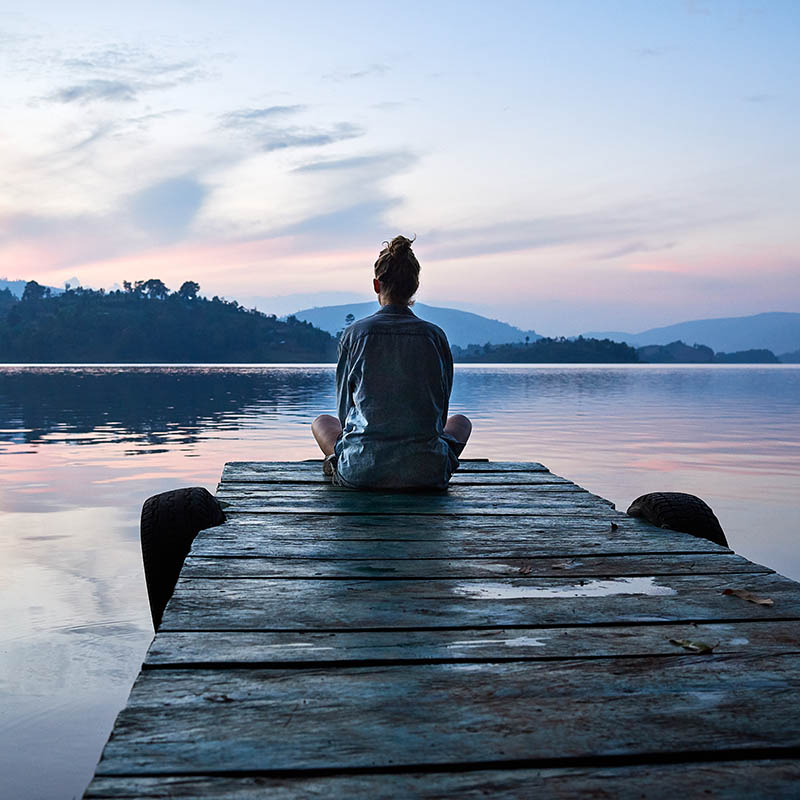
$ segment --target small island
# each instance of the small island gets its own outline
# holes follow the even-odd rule
[[[768,364],[781,362],[770,350],[750,350],[733,353],[716,353],[709,347],[697,344],[690,346],[678,341],[665,345],[650,345],[638,348],[608,339],[587,338],[580,336],[575,338],[541,338],[533,342],[497,345],[471,345],[465,348],[453,347],[454,361],[464,363],[596,363],[714,364],[726,363],[741,364]]]

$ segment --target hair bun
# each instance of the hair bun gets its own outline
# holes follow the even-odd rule
[[[398,235],[389,242],[387,244],[388,251],[393,255],[398,254],[403,254],[410,251],[412,244],[416,237],[416,235],[413,240],[401,235]]]
[[[384,295],[391,298],[396,303],[412,303],[411,299],[418,289],[420,266],[411,248],[412,243],[417,238],[412,239],[402,236],[396,236],[389,242],[383,241],[384,247],[375,263],[375,276],[381,283]]]

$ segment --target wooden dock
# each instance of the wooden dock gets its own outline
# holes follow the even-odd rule
[[[317,463],[228,463],[217,496],[228,503],[228,522],[198,535],[128,702],[116,723],[85,798],[217,798],[406,797],[777,798],[800,797],[800,585],[703,539],[663,530],[615,511],[609,503],[535,463],[465,462],[445,494],[354,492],[329,486]],[[744,588],[771,606],[723,592]]]

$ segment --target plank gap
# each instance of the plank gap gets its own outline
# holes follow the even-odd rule
[[[203,580],[208,581],[227,581],[233,579],[240,581],[265,581],[270,580],[287,581],[292,580],[321,581],[373,581],[377,582],[414,580],[435,582],[454,581],[487,581],[487,576],[463,575],[433,576],[388,576],[355,574],[351,575],[311,575],[299,578],[295,575],[286,576],[278,574],[256,575],[236,575],[194,574],[182,577],[183,581]],[[674,571],[666,573],[649,571],[641,573],[625,572],[624,575],[613,572],[603,573],[583,573],[563,570],[550,573],[541,573],[534,576],[523,574],[518,577],[533,580],[539,578],[600,579],[605,578],[676,577],[747,575],[751,576],[772,574],[773,570],[728,570],[724,572],[712,571],[705,572],[701,571],[687,572]],[[514,579],[515,576],[502,575],[497,578]]]
[[[397,667],[423,665],[466,664],[484,665],[514,663],[542,662],[605,661],[613,660],[622,661],[649,659],[670,659],[691,657],[703,659],[715,654],[690,653],[677,647],[675,653],[660,653],[584,655],[576,654],[557,656],[458,657],[403,658],[383,659],[339,659],[308,661],[299,659],[282,661],[220,661],[216,660],[189,662],[146,662],[142,664],[142,671],[169,670],[277,670],[284,669],[309,670],[372,667]],[[800,649],[780,651],[769,655],[800,655]],[[751,650],[746,655],[760,655],[763,651]],[[743,655],[726,653],[726,656]]]
[[[487,625],[471,624],[462,626],[450,625],[379,627],[337,627],[276,628],[268,627],[255,628],[215,627],[191,628],[168,627],[163,625],[159,627],[157,633],[223,633],[227,634],[238,633],[336,633],[415,632],[439,630],[443,631],[496,630],[531,630],[589,628],[635,628],[646,626],[700,625],[721,624],[788,622],[800,622],[800,616],[773,616],[768,618],[739,617],[725,618],[681,618],[665,620],[620,621],[616,622],[607,620],[595,623],[544,623],[540,625],[522,624],[491,624]]]
[[[338,766],[314,768],[247,770],[202,769],[196,770],[150,770],[133,772],[98,770],[98,776],[122,778],[200,776],[227,777],[291,777],[370,774],[379,775],[415,772],[428,773],[453,773],[500,769],[511,770],[531,768],[594,767],[629,766],[763,760],[798,759],[798,748],[793,746],[768,746],[752,748],[735,748],[715,750],[688,750],[667,752],[647,752],[615,755],[538,758],[477,760],[462,762],[420,762],[375,766]]]

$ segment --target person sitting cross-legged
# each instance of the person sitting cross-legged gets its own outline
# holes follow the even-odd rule
[[[353,488],[446,489],[473,427],[465,415],[447,416],[453,380],[453,359],[447,339],[441,328],[416,316],[410,308],[419,285],[420,266],[407,238],[398,235],[382,249],[375,264],[373,285],[381,307],[376,313],[347,327],[341,336],[336,374],[338,418],[324,413],[312,422],[312,432],[325,457],[325,474],[332,474],[335,483]]]

